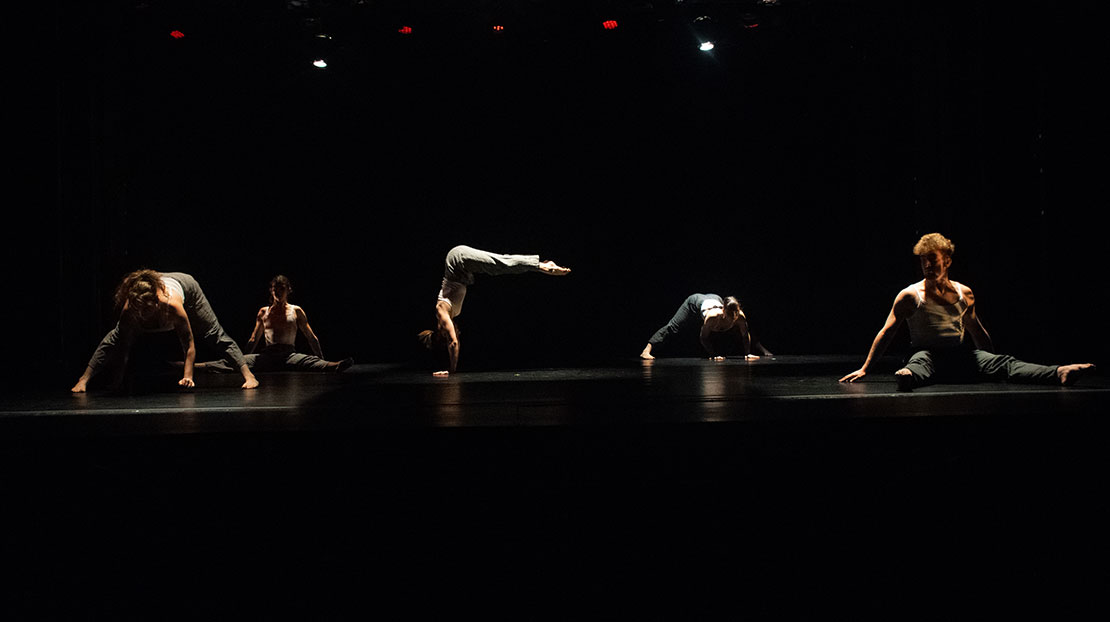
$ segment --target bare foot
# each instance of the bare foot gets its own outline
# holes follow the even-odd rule
[[[895,372],[895,377],[899,391],[910,391],[913,387],[913,377],[911,372],[906,368],[901,368]]]
[[[79,381],[69,390],[73,393],[82,393],[86,392],[86,383],[83,381]]]
[[[436,371],[438,372],[433,372],[433,376],[436,377],[448,377],[450,372],[448,371]]]
[[[648,360],[653,360],[655,357],[651,353],[651,344],[645,347],[639,355],[641,359]]]
[[[1061,384],[1066,386],[1076,383],[1082,376],[1095,370],[1094,364],[1071,364],[1057,367],[1057,374]]]
[[[545,261],[540,263],[539,270],[547,274],[559,276],[569,274],[571,269],[559,266],[552,261]]]
[[[336,373],[342,372],[344,371],[353,365],[353,360],[352,356],[342,360],[343,361],[332,362],[327,365],[326,371]]]
[[[241,388],[244,389],[253,389],[258,387],[259,383],[257,379],[253,376],[248,379],[246,379]]]

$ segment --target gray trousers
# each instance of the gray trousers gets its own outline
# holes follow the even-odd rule
[[[921,350],[911,356],[905,366],[911,372],[914,386],[922,386],[934,383],[964,383],[980,381],[1002,381],[1031,384],[1058,384],[1057,367],[1028,363],[1017,359],[1010,355],[993,354],[982,350],[959,347],[950,349]]]
[[[279,344],[267,346],[259,353],[245,355],[246,364],[254,372],[287,371],[327,371],[329,362],[313,355],[309,355],[295,352],[293,345]],[[222,360],[204,362],[205,369],[220,372],[238,371]]]
[[[184,293],[184,309],[189,320],[195,344],[202,345],[222,354],[224,359],[237,370],[246,363],[240,348],[225,332],[220,325],[212,308],[196,280],[188,274],[169,272],[162,275],[176,280],[181,283]],[[146,331],[139,326],[122,318],[115,327],[103,338],[90,359],[88,367],[97,372],[129,351],[139,335]]]
[[[444,279],[468,285],[473,283],[473,274],[479,274],[498,275],[515,274],[539,270],[540,259],[538,255],[521,255],[492,253],[460,245],[451,249],[446,256]]]

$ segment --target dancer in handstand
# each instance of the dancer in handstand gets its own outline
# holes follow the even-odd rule
[[[180,341],[184,355],[183,378],[177,383],[184,387],[194,387],[194,365],[196,353],[195,335],[204,344],[223,353],[226,360],[244,376],[243,389],[251,389],[258,386],[258,381],[249,369],[237,344],[224,332],[197,281],[190,275],[176,272],[160,273],[153,270],[143,269],[128,274],[115,289],[114,300],[120,316],[116,326],[102,340],[89,361],[86,370],[70,390],[75,393],[86,392],[89,380],[107,365],[118,359],[120,375],[125,370],[131,347],[141,333],[174,331]]]
[[[461,313],[468,286],[474,283],[474,274],[500,275],[536,272],[558,276],[569,274],[570,269],[558,265],[551,261],[541,261],[537,255],[496,254],[461,245],[452,248],[446,256],[445,271],[436,305],[436,329],[420,332],[420,339],[428,349],[446,347],[449,370],[434,372],[435,376],[446,376],[457,369],[460,347],[459,336],[454,321]]]
[[[258,310],[256,323],[246,347],[245,361],[251,370],[257,372],[289,370],[336,372],[344,371],[353,364],[353,359],[349,358],[339,361],[328,361],[324,359],[320,342],[309,324],[303,307],[287,302],[292,290],[290,279],[283,275],[278,275],[271,280],[270,286],[271,304]],[[196,367],[217,371],[231,371],[224,360],[198,363]],[[295,342],[298,331],[306,338],[313,355],[295,352]],[[254,353],[258,345],[263,339],[265,344],[260,353]]]
[[[699,339],[702,346],[713,360],[724,360],[725,356],[717,356],[712,337],[714,334],[727,333],[735,336],[748,360],[759,359],[758,355],[752,354],[753,347],[763,355],[770,356],[770,352],[750,334],[747,318],[738,300],[731,296],[724,298],[716,294],[692,294],[682,304],[669,322],[658,330],[650,339],[640,354],[640,358],[647,360],[654,360],[653,350],[688,327],[699,326]]]
[[[919,259],[924,279],[903,289],[897,296],[885,323],[875,338],[861,368],[841,378],[840,382],[854,382],[866,376],[874,361],[883,355],[903,321],[908,325],[914,353],[903,367],[894,372],[899,390],[908,390],[936,382],[967,382],[979,380],[1003,380],[1014,382],[1067,385],[1073,383],[1084,373],[1095,369],[1092,364],[1073,364],[1057,366],[1038,365],[1021,361],[1009,355],[994,354],[991,339],[976,313],[976,300],[971,288],[949,279],[949,270],[955,248],[951,241],[937,232],[922,237],[912,250]],[[964,335],[969,335],[975,347],[967,347]]]

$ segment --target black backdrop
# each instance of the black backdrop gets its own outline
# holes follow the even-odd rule
[[[909,249],[920,234],[941,230],[958,245],[952,277],[975,288],[984,320],[999,349],[1041,362],[1099,358],[1107,347],[1093,320],[1103,305],[1093,292],[1103,236],[1092,203],[1100,184],[1095,20],[1071,7],[890,2],[672,3],[530,2],[498,14],[498,3],[314,2],[295,9],[284,2],[151,2],[59,3],[39,18],[49,71],[35,74],[29,127],[40,147],[24,159],[35,198],[19,206],[26,224],[8,229],[11,347],[4,378],[39,377],[61,387],[76,377],[98,339],[114,322],[108,297],[122,273],[142,266],[196,275],[229,333],[243,343],[274,273],[288,274],[329,357],[368,362],[415,361],[415,333],[429,325],[445,252],[456,243],[502,252],[539,253],[575,270],[565,280],[532,275],[480,279],[466,300],[463,364],[475,367],[591,364],[633,357],[688,293],[705,290],[740,296],[766,346],[781,354],[864,353],[899,288],[921,277]],[[695,50],[693,16],[712,15],[719,46],[709,54]],[[328,69],[311,67],[315,45],[327,47]],[[499,36],[487,29],[495,14],[508,26]],[[614,32],[598,25],[612,14],[621,24]]]

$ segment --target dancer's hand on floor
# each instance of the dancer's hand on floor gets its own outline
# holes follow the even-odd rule
[[[860,379],[866,376],[867,372],[863,369],[859,369],[841,378],[838,382],[846,382],[850,383]]]

